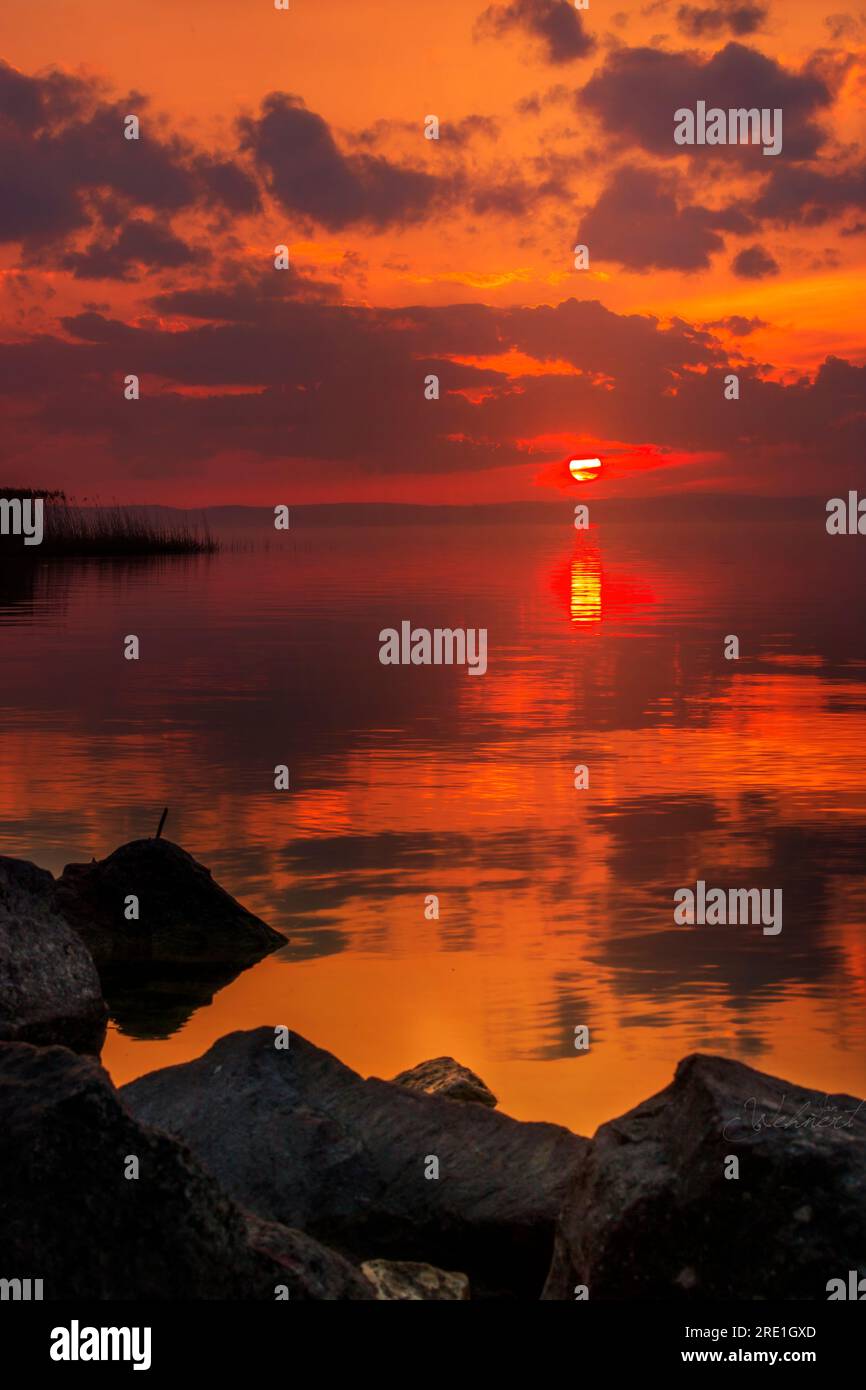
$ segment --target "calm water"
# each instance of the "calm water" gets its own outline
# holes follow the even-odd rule
[[[677,1059],[693,1049],[718,1051],[822,1090],[866,1092],[864,1028],[866,789],[866,600],[857,538],[826,538],[822,524],[615,526],[574,533],[566,507],[562,525],[298,528],[271,550],[137,564],[41,562],[25,578],[0,574],[0,840],[3,850],[54,870],[154,832],[162,805],[171,807],[165,833],[210,867],[220,883],[290,938],[285,950],[218,989],[211,1003],[164,1009],[158,995],[112,1021],[103,1061],[117,1081],[197,1055],[229,1030],[284,1022],[366,1074],[387,1076],[428,1056],[450,1053],[480,1072],[512,1115],[559,1120],[585,1133],[667,1082]],[[407,618],[420,627],[487,627],[489,672],[472,678],[462,668],[389,668],[378,664],[378,632]],[[672,893],[701,877],[713,886],[782,887],[785,928],[774,938],[751,926],[675,928]],[[275,764],[290,765],[292,791],[273,791]],[[141,637],[141,661],[121,659],[125,634]],[[574,1025],[590,1025],[591,1052],[574,1052]],[[741,661],[723,659],[724,637],[739,635]],[[590,789],[573,788],[574,764],[590,766]],[[424,920],[424,897],[439,895],[440,920]]]

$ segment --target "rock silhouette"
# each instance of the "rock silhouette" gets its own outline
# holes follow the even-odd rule
[[[78,1051],[98,1055],[104,1040],[108,1013],[96,967],[80,936],[54,910],[52,899],[54,881],[51,874],[24,860],[0,857],[0,1040],[30,1042],[40,1045],[62,1044]]]
[[[99,862],[67,865],[54,888],[57,910],[80,931],[97,964],[141,961],[180,964],[249,966],[285,944],[285,938],[240,904],[213,880],[212,873],[170,840],[153,838],[130,841]],[[139,920],[126,920],[124,903],[132,895],[139,901]]]
[[[122,1088],[121,1095],[141,1122],[159,1127],[186,1143],[237,1202],[261,1216],[303,1230],[355,1258],[417,1261],[468,1274],[474,1296],[539,1296],[550,1261],[555,1219],[587,1143],[559,1125],[519,1122],[481,1105],[458,1104],[377,1079],[365,1080],[334,1057],[293,1033],[288,1050],[275,1049],[273,1028],[228,1034],[196,1061],[154,1072]],[[424,1175],[433,1170],[432,1158],[438,1162],[438,1177]]]
[[[287,944],[285,938],[244,907],[213,880],[210,871],[170,840],[153,838],[129,842],[100,862],[68,865],[54,886],[54,907],[76,928],[94,957],[111,1014],[120,1031],[137,1038],[169,1037],[243,970]],[[131,894],[139,901],[139,920],[126,920],[124,903]]]
[[[827,1299],[826,1283],[852,1269],[866,1271],[866,1105],[848,1096],[826,1096],[719,1057],[694,1054],[680,1062],[670,1086],[597,1131],[575,1178],[560,1223],[545,1299],[573,1299],[576,1284],[587,1285],[590,1299]],[[739,1178],[724,1176],[730,1155],[739,1158]]]
[[[44,1299],[208,1299],[273,1300],[277,1286],[285,1285],[291,1299],[371,1299],[376,1291],[347,1261],[302,1233],[269,1225],[242,1211],[180,1143],[137,1122],[123,1106],[108,1076],[96,1062],[60,1047],[37,1048],[27,1044],[0,1044],[0,1266],[6,1275],[38,1273],[44,1284]],[[131,1156],[138,1160],[139,1177],[124,1177]]]

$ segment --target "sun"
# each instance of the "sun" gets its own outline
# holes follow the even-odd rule
[[[569,469],[572,476],[577,482],[585,482],[590,481],[597,477],[601,468],[601,460],[597,458],[589,459],[572,459],[569,463]]]

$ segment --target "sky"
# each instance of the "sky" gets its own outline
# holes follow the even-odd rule
[[[390,0],[236,0],[156,0],[124,7],[111,0],[6,0],[0,20],[0,398],[3,437],[0,484],[63,488],[71,497],[195,506],[371,500],[464,503],[706,491],[831,497],[860,482],[866,437],[866,148],[866,7],[777,0],[767,3],[591,2],[579,11],[567,0],[440,0],[431,7]],[[783,149],[768,157],[759,146],[674,144],[674,111],[698,103],[783,110]],[[587,456],[604,463],[597,481],[575,484],[567,460]],[[139,376],[139,400],[124,399],[127,375]],[[139,140],[124,139],[126,116],[139,117]],[[725,378],[737,374],[740,398],[725,399]],[[575,268],[575,245],[588,246],[589,267]],[[278,245],[288,247],[289,269],[274,268]],[[424,138],[434,115],[440,138]]]

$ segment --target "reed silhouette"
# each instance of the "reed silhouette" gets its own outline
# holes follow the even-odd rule
[[[84,507],[69,501],[63,492],[47,490],[41,492],[31,488],[17,489],[1,487],[0,497],[41,498],[44,502],[44,535],[40,546],[22,547],[16,538],[0,538],[2,552],[29,557],[168,555],[177,554],[212,554],[220,549],[220,543],[211,533],[204,515],[199,528],[187,521],[169,523],[155,518],[145,508],[95,505]]]

